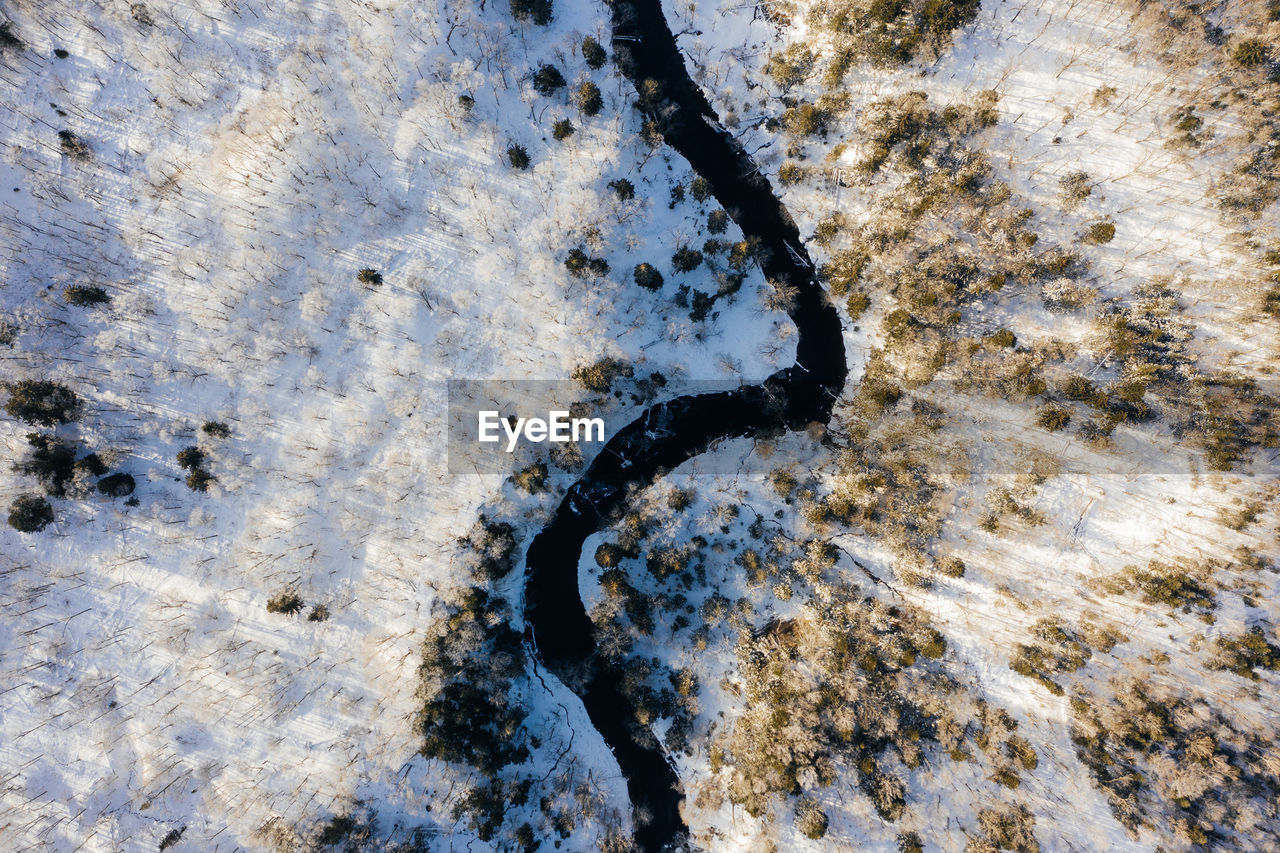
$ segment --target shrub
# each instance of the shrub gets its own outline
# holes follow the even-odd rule
[[[492,521],[482,514],[467,535],[457,541],[469,551],[467,565],[477,576],[488,581],[495,581],[505,576],[514,568],[517,543],[513,526],[509,523]]]
[[[1260,501],[1250,501],[1242,503],[1238,498],[1233,502],[1238,505],[1234,510],[1223,507],[1219,508],[1217,512],[1217,521],[1230,529],[1237,531],[1244,531],[1258,520],[1264,510],[1264,504]]]
[[[948,577],[957,578],[964,576],[966,569],[965,563],[959,558],[953,556],[940,561],[937,565],[940,573]]]
[[[580,384],[587,390],[597,393],[605,393],[609,391],[614,381],[620,377],[631,377],[635,374],[632,366],[618,359],[610,357],[605,357],[589,365],[579,366],[572,371],[572,378]]]
[[[595,116],[603,109],[603,102],[600,88],[592,81],[582,81],[575,93],[575,101],[579,109],[587,116]]]
[[[99,492],[110,497],[126,497],[133,493],[136,485],[135,478],[128,473],[120,472],[100,479],[96,485]]]
[[[704,202],[713,196],[713,189],[711,183],[704,177],[698,176],[693,179],[690,186],[691,193],[696,200],[700,202]]]
[[[506,154],[509,164],[514,168],[520,170],[524,170],[528,168],[531,162],[527,151],[524,146],[517,144],[512,144],[507,149]]]
[[[1185,104],[1174,110],[1171,117],[1173,121],[1173,134],[1166,144],[1170,148],[1175,150],[1184,149],[1198,149],[1213,136],[1212,130],[1206,127],[1204,120],[1201,116],[1197,115],[1193,104]]]
[[[608,187],[614,191],[620,201],[627,201],[635,198],[635,188],[633,183],[627,179],[620,179],[609,182]]]
[[[575,248],[569,252],[564,263],[567,270],[576,278],[603,277],[609,273],[610,268],[606,260],[602,258],[588,256],[581,248]]]
[[[1106,244],[1111,242],[1115,235],[1115,225],[1110,222],[1103,221],[1091,224],[1086,233],[1086,240],[1091,243],[1096,244]]]
[[[813,67],[815,58],[811,51],[799,45],[791,45],[785,51],[772,53],[765,64],[765,72],[781,90],[787,90],[804,80]]]
[[[985,342],[993,347],[1006,349],[1015,347],[1017,341],[1015,333],[1008,329],[1001,329],[983,338]]]
[[[796,477],[788,470],[780,467],[769,474],[767,480],[777,496],[784,500],[788,499],[799,483]]]
[[[1015,672],[1038,681],[1055,695],[1063,695],[1064,691],[1061,685],[1052,680],[1050,676],[1073,672],[1083,666],[1091,658],[1092,650],[1080,633],[1056,616],[1037,620],[1030,630],[1038,642],[1031,644],[1017,644],[1009,665]],[[1102,644],[1107,645],[1106,635],[1101,635]]]
[[[1118,820],[1133,834],[1145,826],[1176,842],[1169,849],[1235,850],[1234,832],[1275,837],[1274,815],[1270,814],[1259,824],[1255,804],[1274,797],[1276,773],[1265,755],[1274,748],[1274,732],[1251,729],[1240,717],[1224,717],[1232,711],[1210,683],[1204,696],[1175,692],[1151,679],[1114,679],[1112,697],[1082,694],[1072,699],[1072,738],[1081,761],[1092,771]],[[1184,685],[1195,688],[1194,679]]]
[[[179,842],[187,827],[183,826],[174,829],[170,831],[163,837],[159,843],[158,849],[161,853]]]
[[[901,398],[903,390],[898,386],[886,380],[878,378],[866,378],[858,389],[857,398],[859,408],[865,416],[872,418],[877,417]]]
[[[551,22],[553,15],[553,5],[552,0],[511,0],[510,6],[513,17],[518,21],[524,22],[528,21],[540,26],[545,26]]]
[[[865,250],[852,249],[838,252],[831,261],[820,268],[819,273],[821,279],[827,282],[833,294],[837,296],[842,296],[849,292],[861,279],[871,257]]]
[[[83,160],[90,158],[92,152],[88,144],[76,134],[69,130],[60,130],[58,134],[61,149],[64,154],[72,159]]]
[[[606,542],[597,547],[594,556],[596,564],[602,568],[608,569],[617,567],[625,556],[624,550],[618,545],[614,543]]]
[[[286,589],[278,592],[268,599],[266,606],[268,612],[291,616],[296,614],[304,608],[304,601],[295,591]]]
[[[46,493],[59,498],[65,495],[65,486],[73,475],[76,449],[74,445],[62,441],[51,436],[35,433],[31,433],[26,436],[27,442],[33,449],[32,455],[15,465],[15,469],[26,475],[35,476],[45,488]]]
[[[568,118],[557,120],[553,125],[553,137],[558,141],[562,142],[574,134],[576,129]]]
[[[1063,394],[1067,399],[1088,404],[1095,407],[1100,407],[1106,404],[1106,394],[1098,389],[1088,378],[1080,375],[1071,375],[1063,384],[1061,389]]]
[[[1093,193],[1088,173],[1081,171],[1075,171],[1062,176],[1059,180],[1060,196],[1065,207],[1069,210],[1077,207]]]
[[[608,57],[605,49],[593,36],[586,36],[583,40],[581,47],[583,57],[588,67],[594,70],[602,67],[606,62]]]
[[[418,727],[423,739],[420,750],[423,756],[473,765],[483,773],[493,773],[506,765],[524,761],[528,754],[527,747],[511,745],[523,721],[523,712],[508,702],[507,697],[462,681],[450,681],[422,706],[418,720]]]
[[[682,273],[689,272],[697,268],[703,261],[703,257],[701,252],[686,246],[682,246],[676,250],[672,257],[672,265],[675,270]]]
[[[805,178],[806,174],[805,169],[798,163],[790,160],[783,163],[778,172],[778,178],[780,183],[784,185],[793,185],[801,182]]]
[[[566,85],[566,81],[561,73],[555,66],[544,64],[533,74],[533,86],[542,95],[549,96]]]
[[[312,609],[307,618],[308,622],[316,622],[327,621],[330,615],[328,608],[323,604],[317,604]]]
[[[643,288],[656,291],[662,288],[664,280],[660,272],[654,267],[647,263],[640,263],[634,267],[633,276],[636,284]]]
[[[514,474],[513,479],[514,484],[529,494],[536,494],[546,490],[546,484],[548,477],[548,469],[545,463],[537,462]]]
[[[52,426],[69,423],[76,418],[80,410],[80,400],[72,390],[58,383],[44,380],[24,380],[7,386],[10,396],[4,408],[10,416],[29,423],[41,426]]]
[[[76,469],[87,473],[92,476],[100,476],[106,473],[107,467],[101,460],[96,453],[90,453],[75,462]]]
[[[205,457],[204,452],[195,446],[188,446],[176,454],[176,460],[181,468],[192,470],[202,467]]]
[[[1231,52],[1231,57],[1235,63],[1245,68],[1252,68],[1266,63],[1269,58],[1269,48],[1266,42],[1261,39],[1250,38],[1239,41]]]
[[[830,116],[827,111],[813,104],[804,103],[783,112],[782,121],[787,130],[796,136],[805,137],[826,133]]]
[[[1276,319],[1280,319],[1280,288],[1272,288],[1264,293],[1261,307],[1263,313]]]
[[[1071,419],[1071,412],[1069,408],[1053,404],[1048,404],[1038,409],[1036,420],[1039,426],[1051,432],[1059,431],[1068,425]]]
[[[978,852],[990,850],[1002,850],[1017,853],[1040,853],[1040,848],[1034,834],[1035,817],[1026,806],[1020,803],[1012,806],[1003,805],[992,809],[981,809],[978,816],[982,839],[971,843],[966,849]]]
[[[230,437],[230,429],[228,425],[222,422],[210,421],[202,425],[202,432],[212,437],[224,439]]]
[[[12,25],[10,22],[0,23],[0,52],[5,52],[11,49],[21,50],[25,45],[20,38],[12,32]]]
[[[828,827],[828,818],[816,801],[810,798],[801,798],[795,806],[795,812],[797,819],[797,827],[807,838],[815,840],[825,837]]]
[[[1257,669],[1275,670],[1280,667],[1280,648],[1267,640],[1261,628],[1256,625],[1237,637],[1220,637],[1215,640],[1215,656],[1209,664],[1212,669],[1231,671],[1237,675],[1255,681],[1260,680]]]
[[[35,494],[24,494],[16,498],[11,504],[9,510],[8,522],[10,526],[22,533],[32,533],[41,531],[54,520],[53,509],[45,498]]]
[[[1216,606],[1216,600],[1212,586],[1208,584],[1204,567],[1188,566],[1174,566],[1151,560],[1145,570],[1131,565],[1120,574],[1104,582],[1105,591],[1118,594],[1136,590],[1141,593],[1143,601],[1148,604],[1163,603],[1172,610],[1180,609],[1185,613],[1197,613],[1208,620]]]
[[[898,853],[924,853],[924,848],[923,843],[918,833],[913,831],[903,833],[897,836],[896,843]]]
[[[70,304],[77,307],[89,307],[110,303],[111,298],[104,289],[98,286],[86,285],[72,285],[64,288],[64,299]]]
[[[377,286],[383,284],[383,276],[378,270],[370,268],[363,268],[357,272],[357,281],[362,284],[368,286]]]
[[[197,469],[190,472],[185,480],[186,484],[191,490],[199,492],[207,492],[209,483],[215,479],[212,474],[203,469]]]

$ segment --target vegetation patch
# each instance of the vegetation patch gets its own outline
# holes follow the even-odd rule
[[[810,13],[811,22],[831,33],[835,39],[838,53],[835,62],[838,69],[847,69],[855,59],[863,59],[882,67],[893,67],[915,61],[928,63],[935,61],[950,44],[953,32],[971,22],[979,10],[979,0],[837,0],[815,5]],[[832,78],[843,78],[842,72]]]
[[[1221,712],[1216,702],[1178,693],[1145,677],[1112,680],[1113,695],[1105,698],[1080,692],[1072,698],[1072,738],[1081,759],[1092,772],[1118,820],[1134,833],[1147,826],[1172,835],[1180,844],[1225,851],[1239,849],[1241,839],[1275,835],[1280,829],[1273,803],[1280,786],[1273,755],[1274,746],[1258,736],[1239,731]]]

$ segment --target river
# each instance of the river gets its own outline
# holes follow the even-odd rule
[[[636,721],[634,710],[620,689],[621,673],[602,659],[578,587],[578,567],[585,540],[619,515],[632,488],[648,486],[662,473],[702,453],[720,440],[802,430],[813,422],[826,423],[846,380],[847,368],[840,317],[823,288],[793,220],[753,160],[720,123],[701,89],[691,80],[658,0],[615,0],[609,3],[615,64],[636,88],[644,114],[657,122],[665,143],[682,155],[711,186],[715,198],[745,234],[762,248],[759,263],[766,279],[795,291],[794,303],[788,313],[798,330],[796,362],[760,383],[725,392],[682,397],[657,403],[611,437],[579,480],[569,490],[526,554],[525,632],[536,658],[579,696],[593,725],[612,749],[626,782],[636,820],[636,844],[644,851],[658,851],[678,845],[686,829],[679,807],[683,798],[675,769],[652,731]]]

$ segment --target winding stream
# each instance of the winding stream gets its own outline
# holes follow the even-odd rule
[[[680,814],[681,794],[677,775],[654,734],[636,721],[634,710],[620,689],[621,673],[602,659],[578,587],[578,565],[585,540],[618,516],[631,489],[650,485],[658,475],[702,453],[720,440],[801,430],[813,422],[827,423],[847,374],[840,318],[821,286],[794,222],[750,157],[722,127],[700,88],[692,81],[657,0],[611,0],[614,61],[635,87],[646,115],[657,122],[666,143],[679,152],[712,187],[714,195],[748,238],[756,238],[763,249],[760,264],[766,279],[794,289],[796,296],[789,315],[798,328],[796,363],[759,384],[732,391],[682,397],[656,404],[613,436],[566,495],[548,523],[533,540],[527,553],[525,614],[527,636],[540,662],[580,697],[592,723],[612,749],[626,782],[636,818],[636,841],[642,850],[660,850],[677,842],[686,829]]]

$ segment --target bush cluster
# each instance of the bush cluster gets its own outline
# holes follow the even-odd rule
[[[564,263],[570,274],[576,278],[600,278],[608,275],[610,268],[608,262],[603,258],[589,256],[582,248],[575,248],[570,251]]]
[[[829,82],[838,82],[854,59],[865,59],[880,67],[894,67],[915,61],[930,62],[936,60],[950,43],[953,32],[973,20],[979,9],[979,0],[834,0],[814,7],[811,17],[815,23],[831,32],[835,39],[838,53],[829,76]]]
[[[71,285],[64,289],[64,298],[68,304],[78,307],[92,307],[111,303],[111,298],[104,288],[94,285]]]
[[[631,378],[634,374],[634,370],[630,364],[612,357],[604,357],[591,364],[577,367],[572,372],[572,378],[580,384],[587,390],[596,393],[608,393],[617,379],[622,378]]]
[[[547,26],[553,18],[553,0],[510,0],[510,7],[512,15],[517,21],[530,22],[539,26]]]
[[[467,535],[458,539],[458,544],[464,548],[464,566],[479,579],[491,582],[506,576],[515,567],[517,543],[514,526],[506,522],[495,521],[482,514]]]
[[[602,67],[606,63],[608,58],[607,53],[602,45],[593,36],[586,36],[583,40],[581,47],[583,57],[587,65],[593,70],[597,70]]]
[[[1178,692],[1150,680],[1130,677],[1111,681],[1112,695],[1104,697],[1079,692],[1071,699],[1073,741],[1080,758],[1096,778],[1118,820],[1134,832],[1146,826],[1165,838],[1172,836],[1178,846],[1195,845],[1200,849],[1226,851],[1240,848],[1230,833],[1239,832],[1252,839],[1280,834],[1280,818],[1269,804],[1280,791],[1280,778],[1268,756],[1275,747],[1265,739],[1241,731],[1222,715],[1217,702]]]
[[[565,78],[558,68],[552,65],[544,64],[535,71],[532,78],[533,85],[536,91],[545,96],[549,96],[566,86]]]
[[[6,386],[10,396],[5,406],[6,413],[15,418],[39,426],[53,426],[74,422],[81,410],[81,403],[75,392],[60,383],[44,380],[23,380]]]
[[[420,753],[429,758],[471,765],[491,779],[503,767],[524,762],[530,753],[521,741],[525,714],[518,701],[509,696],[513,680],[523,675],[525,660],[520,636],[510,627],[511,617],[507,603],[474,586],[461,592],[458,601],[448,606],[443,617],[433,624],[424,643],[422,661],[419,669],[421,705],[416,724],[421,740]]]
[[[831,784],[838,759],[856,767],[859,784],[885,820],[896,820],[905,808],[906,785],[894,767],[920,767],[925,746],[938,740],[945,690],[920,687],[928,667],[922,662],[942,655],[946,647],[942,637],[914,614],[869,600],[825,604],[820,615],[807,609],[803,618],[772,623],[754,634],[746,633],[738,646],[739,665],[748,688],[744,711],[713,758],[713,767],[728,766],[730,799],[754,815],[761,815],[773,797],[803,795],[805,775],[814,771],[817,785]],[[806,825],[816,829],[823,823],[812,814]],[[811,813],[812,807],[801,801],[798,808]]]
[[[23,494],[14,499],[9,508],[8,524],[15,529],[23,533],[32,533],[41,531],[54,520],[54,513],[50,504],[43,496],[32,494]]]
[[[176,459],[180,467],[188,471],[186,485],[193,491],[204,492],[208,490],[209,483],[215,479],[205,466],[206,458],[205,454],[198,446],[188,446],[177,453]]]

